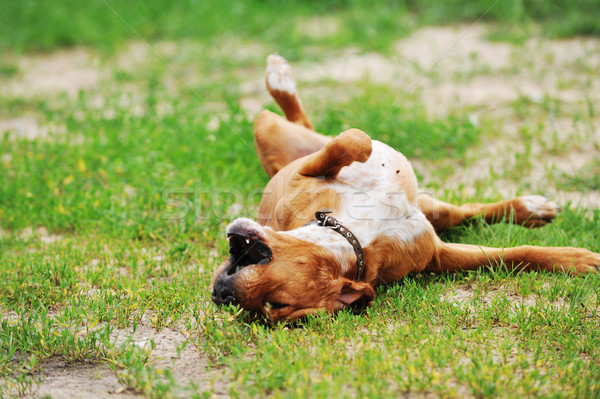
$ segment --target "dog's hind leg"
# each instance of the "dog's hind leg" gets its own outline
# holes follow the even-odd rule
[[[257,154],[264,169],[270,177],[274,176],[279,170],[294,160],[316,152],[323,148],[332,138],[315,132],[312,125],[302,107],[291,68],[285,59],[274,53],[267,58],[266,87],[285,114],[285,118],[266,110],[260,113],[254,124],[254,138]]]
[[[316,152],[323,148],[332,138],[314,132],[303,126],[290,122],[284,118],[268,110],[264,110],[259,115],[254,124],[254,139],[256,151],[263,168],[270,177],[273,177],[278,171],[291,162],[302,157]]]
[[[314,131],[313,125],[305,113],[298,93],[292,69],[286,60],[277,54],[273,54],[267,57],[267,67],[265,80],[268,91],[278,104],[288,120]]]
[[[418,200],[419,207],[437,231],[443,230],[461,224],[471,217],[482,216],[489,223],[509,221],[529,227],[540,227],[552,221],[561,209],[555,203],[542,196],[536,195],[519,197],[499,202],[486,204],[470,203],[458,206],[443,202],[426,193],[419,193]]]
[[[436,256],[425,270],[433,272],[453,272],[471,270],[484,266],[493,267],[504,265],[512,270],[532,270],[561,271],[578,274],[597,272],[600,266],[600,254],[591,252],[585,249],[570,247],[546,247],[524,246],[503,249],[463,244],[452,244],[439,242]]]

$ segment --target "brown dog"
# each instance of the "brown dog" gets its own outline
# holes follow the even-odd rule
[[[374,287],[398,280],[412,272],[449,272],[474,269],[483,265],[494,266],[503,263],[512,268],[570,272],[574,274],[596,272],[600,263],[600,255],[581,248],[559,248],[526,246],[502,249],[442,242],[434,232],[462,223],[466,219],[480,214],[489,222],[512,217],[514,222],[531,227],[542,226],[554,218],[559,209],[554,203],[540,196],[528,196],[491,204],[467,204],[457,207],[418,193],[416,177],[409,162],[401,153],[355,129],[349,129],[333,139],[316,133],[302,108],[291,69],[282,57],[273,54],[267,61],[267,88],[286,115],[287,120],[269,111],[262,111],[254,125],[255,146],[262,165],[272,178],[265,188],[259,210],[258,223],[244,218],[235,220],[227,228],[231,256],[217,270],[213,279],[213,301],[219,304],[235,303],[246,309],[264,314],[273,319],[294,319],[322,309],[332,312],[350,305],[370,304],[374,296]]]

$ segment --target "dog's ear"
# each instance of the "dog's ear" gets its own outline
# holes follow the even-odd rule
[[[333,282],[336,286],[334,298],[335,302],[334,308],[338,310],[349,306],[353,308],[359,308],[369,306],[371,305],[374,298],[374,289],[367,283],[350,280],[344,277],[341,277]]]

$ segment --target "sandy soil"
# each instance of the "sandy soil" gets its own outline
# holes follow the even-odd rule
[[[180,389],[173,394],[182,397],[189,397],[193,392],[212,391],[216,397],[227,397],[227,385],[222,370],[210,369],[208,361],[192,344],[188,344],[178,353],[177,349],[187,340],[186,336],[179,331],[167,328],[157,332],[146,319],[138,325],[135,333],[131,334],[127,331],[114,331],[113,338],[118,345],[128,339],[132,340],[133,344],[145,349],[150,349],[152,340],[156,345],[151,354],[151,365],[157,369],[170,370]],[[123,372],[118,370],[116,375],[108,366],[98,363],[79,362],[71,364],[58,356],[44,360],[41,366],[41,383],[27,398],[39,398],[49,395],[54,398],[76,399],[99,398],[121,398],[140,397],[141,393],[128,389],[118,377]],[[195,390],[189,390],[190,383],[195,383]]]
[[[41,398],[48,395],[54,398],[76,399],[95,398],[103,399],[114,398],[116,393],[119,398],[124,398],[139,397],[134,393],[130,392],[120,385],[116,376],[107,366],[93,363],[82,363],[70,364],[63,359],[59,358],[51,358],[42,363],[42,370],[41,376],[43,383],[29,395],[24,396],[30,398]]]
[[[487,306],[493,302],[496,301],[505,299],[523,306],[535,306],[537,303],[536,297],[532,296],[524,297],[511,291],[507,288],[501,288],[487,293],[477,300],[482,306]],[[472,305],[470,304],[475,296],[475,294],[472,289],[459,288],[442,296],[441,300],[448,302],[460,307],[471,309]],[[553,306],[557,308],[562,308],[569,307],[569,304],[565,303],[564,298],[560,298],[551,304]]]
[[[17,66],[20,72],[18,76],[0,87],[0,95],[8,95],[29,98],[33,96],[60,92],[64,92],[75,96],[79,90],[87,90],[96,88],[104,73],[99,67],[99,57],[89,50],[82,48],[68,50],[63,50],[48,54],[23,56],[18,58]]]

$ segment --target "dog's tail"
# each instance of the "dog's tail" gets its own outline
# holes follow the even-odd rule
[[[303,109],[302,104],[297,89],[292,69],[286,60],[276,53],[267,56],[266,81],[267,90],[279,105],[288,120],[308,128],[314,130],[313,126]]]

